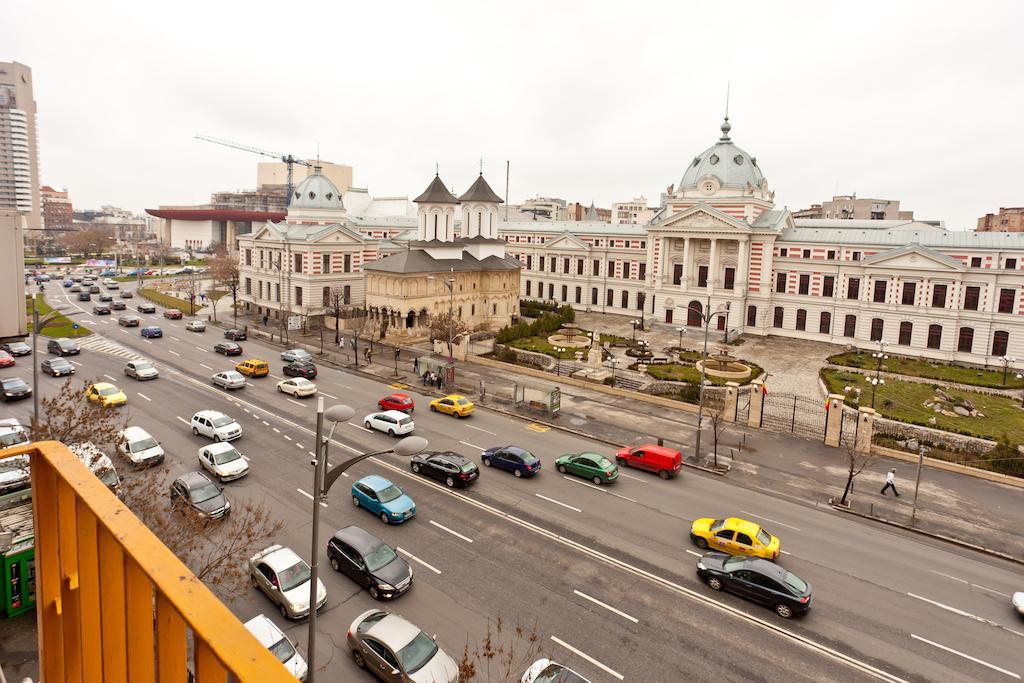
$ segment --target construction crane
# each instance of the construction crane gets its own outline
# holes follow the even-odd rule
[[[286,164],[287,168],[287,185],[286,206],[290,206],[294,189],[293,182],[293,165],[298,164],[312,168],[314,164],[304,160],[297,158],[290,154],[285,155],[230,141],[203,135],[196,135],[195,138],[201,140],[253,153],[275,158]]]

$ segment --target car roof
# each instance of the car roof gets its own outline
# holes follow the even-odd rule
[[[250,358],[243,361],[240,361],[240,363],[261,363],[265,364],[268,362],[264,360],[257,358]]]
[[[751,536],[756,535],[761,529],[760,525],[740,518],[730,517],[725,520],[726,527],[733,530],[744,533]]]
[[[422,454],[427,458],[438,456],[443,457],[457,464],[464,464],[472,461],[467,457],[451,451],[441,451],[437,452],[430,452]]]
[[[396,392],[389,395],[389,398],[405,399],[409,399],[411,397],[407,394],[398,392]]]
[[[465,396],[458,394],[449,394],[442,398],[445,398],[453,400],[463,399],[466,397]]]
[[[375,491],[379,491],[393,485],[391,481],[379,475],[369,475],[360,479],[355,483],[363,483]]]
[[[186,485],[190,489],[201,484],[212,483],[212,481],[203,472],[197,471],[191,471],[183,474],[176,479],[176,481],[180,481]]]
[[[147,326],[142,329],[149,330],[159,330],[162,329],[158,326]]]
[[[117,388],[116,386],[110,383],[106,382],[93,383],[92,387],[97,388],[95,389]]]
[[[243,624],[249,632],[253,634],[263,647],[270,648],[279,642],[284,638],[284,634],[278,626],[269,618],[263,614],[259,614]]]
[[[209,419],[226,415],[220,411],[214,410],[202,410],[195,413],[194,417],[204,417]]]
[[[207,451],[216,454],[235,450],[235,447],[228,442],[214,442],[201,448],[200,451]]]
[[[503,450],[511,453],[520,455],[525,453],[532,452],[527,449],[521,447],[515,446],[506,446]]]
[[[70,364],[70,361],[63,357],[57,357],[53,358],[44,359],[44,363],[51,364],[51,365],[56,364]]]
[[[673,457],[680,453],[676,450],[668,447],[660,446],[653,444],[641,444],[633,448],[637,449],[641,449],[646,452],[651,453],[656,453],[668,456]]]
[[[262,557],[261,561],[265,562],[274,572],[279,572],[294,565],[302,560],[292,549],[282,546]]]
[[[350,525],[339,530],[334,534],[334,538],[344,542],[361,552],[367,552],[385,542],[380,538],[360,527],[354,525]]]
[[[378,414],[389,416],[396,419],[408,418],[409,416],[405,412],[394,410],[386,410]]]
[[[385,617],[372,626],[365,634],[383,642],[394,651],[398,651],[418,636],[421,630],[410,622],[395,614],[389,613]]]
[[[121,433],[122,436],[130,440],[135,440],[152,436],[145,430],[138,426],[127,426]]]

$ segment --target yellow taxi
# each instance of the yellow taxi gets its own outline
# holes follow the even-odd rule
[[[444,397],[432,400],[429,405],[430,410],[434,412],[439,412],[452,415],[458,418],[466,417],[475,410],[475,405],[468,399],[462,395],[452,394]]]
[[[260,377],[269,375],[269,365],[266,360],[256,359],[249,359],[238,363],[235,367],[236,371],[249,377]]]
[[[114,385],[109,383],[102,382],[89,385],[86,391],[87,399],[91,402],[97,403],[107,407],[113,407],[127,404],[127,398],[124,392]]]
[[[745,555],[772,560],[776,559],[780,553],[780,540],[763,529],[758,524],[739,518],[731,517],[726,519],[701,518],[694,521],[691,526],[690,537],[693,543],[701,549],[713,549],[733,555]]]

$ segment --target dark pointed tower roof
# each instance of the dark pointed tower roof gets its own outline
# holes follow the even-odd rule
[[[423,193],[413,200],[416,203],[458,204],[459,200],[445,187],[444,183],[440,180],[439,175],[435,175],[435,177]]]
[[[503,203],[503,201],[492,189],[483,177],[481,172],[478,178],[465,193],[458,198],[459,202],[465,203],[473,201],[495,203]]]
[[[593,201],[590,206],[586,211],[584,217],[583,221],[599,221],[601,220],[595,207]]]

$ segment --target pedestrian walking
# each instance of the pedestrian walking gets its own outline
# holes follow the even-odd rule
[[[421,385],[426,387],[428,379],[429,371],[424,371],[422,375],[421,376]]]
[[[439,389],[441,389],[443,384],[443,375],[439,373],[438,373],[436,377],[436,382],[438,390]]]
[[[268,322],[268,315],[265,314],[262,319],[262,322],[264,326],[267,326]]]
[[[896,488],[895,483],[895,468],[893,468],[886,474],[886,482],[881,490],[881,494],[885,495],[887,490],[891,488],[896,497],[899,497],[899,494]]]

